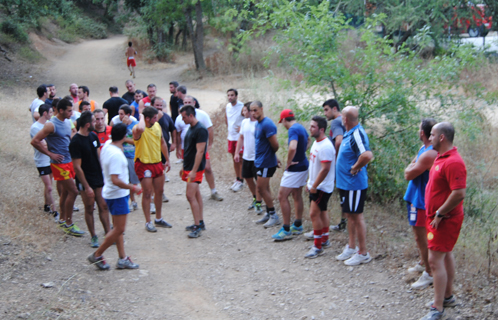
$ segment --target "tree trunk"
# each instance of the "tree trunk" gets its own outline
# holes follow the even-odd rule
[[[203,56],[203,40],[204,34],[202,18],[203,17],[202,8],[202,3],[198,0],[195,6],[196,20],[195,31],[192,19],[192,7],[188,4],[185,9],[185,14],[187,25],[188,30],[190,34],[193,48],[196,67],[197,71],[204,71],[206,68]]]
[[[169,44],[173,44],[174,42],[174,24],[172,21],[168,30],[168,42]]]

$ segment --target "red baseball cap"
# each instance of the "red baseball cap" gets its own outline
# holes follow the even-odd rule
[[[294,114],[292,110],[290,109],[284,109],[280,114],[280,119],[279,123],[281,123],[284,118],[290,117],[294,117]]]

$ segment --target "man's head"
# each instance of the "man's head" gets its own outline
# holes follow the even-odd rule
[[[150,99],[151,99],[155,96],[157,92],[157,88],[155,84],[149,84],[147,87],[147,93]]]
[[[126,88],[129,93],[135,93],[136,89],[135,91],[135,85],[133,81],[131,80],[127,80],[125,83]]]
[[[179,85],[180,84],[176,81],[171,81],[169,84],[169,89],[171,94],[175,94],[176,92],[176,90]]]
[[[47,104],[42,104],[39,108],[40,119],[43,118],[44,120],[48,120],[52,117],[53,113],[53,110],[51,105]]]
[[[78,89],[78,98],[79,100],[83,100],[88,98],[90,93],[89,90],[90,89],[86,86],[79,86]]]
[[[139,103],[144,97],[143,92],[140,90],[136,90],[135,92],[134,99],[136,103]]]
[[[182,100],[184,99],[187,92],[187,90],[186,86],[185,86],[181,85],[183,86],[178,86],[176,89],[176,97]]]
[[[291,125],[295,120],[294,114],[292,110],[290,109],[284,109],[280,114],[280,118],[279,123],[281,123],[288,129],[289,129]]]
[[[79,111],[82,112],[87,111],[91,111],[91,106],[90,102],[86,101],[81,101],[79,105]]]
[[[103,110],[101,109],[96,109],[95,111],[94,109],[94,114],[96,122],[95,123],[95,130],[99,132],[103,132],[104,131],[106,126],[105,119],[105,115]]]
[[[341,114],[340,111],[340,107],[338,103],[335,99],[329,99],[323,103],[323,108],[324,114],[327,119],[328,120],[332,120],[337,118]]]
[[[116,86],[112,86],[110,87],[109,88],[109,92],[111,97],[115,97],[119,95],[118,92],[118,88]]]
[[[76,97],[78,94],[78,85],[74,83],[72,83],[69,88],[70,95],[73,97]]]
[[[71,101],[67,99],[61,99],[58,103],[57,105],[57,109],[58,115],[62,116],[63,119],[68,119],[71,117],[73,109],[72,110],[73,105],[72,101]]]
[[[186,124],[191,124],[196,121],[195,120],[196,111],[194,106],[189,104],[186,104],[180,109],[180,113],[182,117],[182,119],[185,123]]]
[[[81,129],[86,132],[90,132],[95,130],[96,119],[94,115],[93,115],[91,111],[84,111],[78,120],[79,130]]]
[[[263,107],[262,103],[260,101],[256,100],[252,102],[250,106],[250,110],[251,114],[255,120],[260,121],[264,118]]]
[[[431,133],[429,140],[433,147],[433,149],[439,152],[443,152],[449,149],[453,146],[453,142],[455,130],[452,124],[448,122],[443,122],[435,124],[432,128]]]
[[[429,140],[432,128],[437,122],[432,118],[424,118],[421,123],[420,125],[419,136],[421,141],[427,141]]]
[[[235,89],[232,88],[227,90],[227,97],[230,104],[235,105],[237,102],[238,95],[238,91]]]
[[[56,90],[55,85],[51,84],[47,85],[47,87],[49,91],[49,98],[51,99],[55,98],[56,94]]]
[[[357,108],[353,106],[349,106],[345,108],[344,108],[342,112],[342,120],[344,127],[348,130],[358,125],[358,119],[359,113]]]
[[[150,127],[156,123],[158,119],[158,110],[155,108],[151,106],[148,106],[144,108],[142,113],[147,127]]]
[[[163,99],[157,96],[153,98],[152,98],[151,102],[151,106],[152,106],[158,110],[161,111],[163,111]]]
[[[323,117],[318,116],[314,116],[311,121],[310,124],[310,133],[312,137],[318,140],[321,140],[325,134],[325,132],[327,125],[327,120]]]
[[[195,107],[196,104],[195,99],[194,97],[189,95],[185,95],[183,99],[182,99],[184,103],[184,105],[191,105]]]
[[[123,119],[126,115],[129,118],[131,115],[132,111],[130,106],[126,104],[124,104],[120,106],[118,113],[120,121],[123,121]]]
[[[132,42],[130,42],[132,41],[128,42],[128,46],[131,47],[132,47]]]
[[[250,110],[250,106],[252,102],[253,101],[250,101],[245,103],[241,111],[241,115],[245,118],[250,118],[250,116],[252,121],[254,119],[251,116]]]
[[[118,142],[122,140],[126,137],[127,131],[127,127],[125,124],[121,123],[118,124],[113,126],[111,132],[111,136],[112,142]]]
[[[44,99],[48,98],[49,94],[50,91],[48,89],[46,85],[42,84],[37,89],[37,95],[39,99]]]

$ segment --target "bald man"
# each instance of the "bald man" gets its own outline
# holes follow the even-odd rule
[[[78,85],[76,83],[72,83],[69,88],[69,91],[70,95],[73,99],[73,105],[75,105],[77,104],[79,100],[78,95]]]
[[[358,121],[358,108],[350,106],[343,109],[342,114],[342,118],[343,124],[346,130],[341,143],[337,159],[336,172],[336,185],[340,195],[342,211],[346,216],[349,222],[347,226],[349,237],[349,242],[340,255],[336,256],[336,259],[342,261],[349,266],[353,266],[367,263],[372,260],[366,248],[366,225],[364,220],[363,211],[368,185],[367,165],[373,158],[373,154],[369,148],[369,140],[365,131]],[[358,239],[359,248],[355,245]]]

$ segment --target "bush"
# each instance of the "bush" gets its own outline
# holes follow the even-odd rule
[[[56,20],[61,29],[58,33],[60,39],[66,42],[75,42],[79,38],[85,38],[102,39],[107,38],[106,26],[89,18],[84,16],[80,16],[80,17],[73,19],[64,18],[60,17]]]
[[[16,39],[18,41],[22,43],[27,43],[29,39],[28,34],[24,31],[23,26],[19,23],[11,19],[7,19],[0,24],[0,30],[4,33],[10,35]]]

